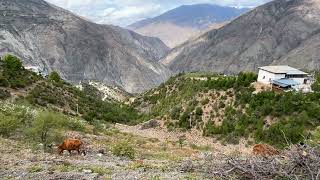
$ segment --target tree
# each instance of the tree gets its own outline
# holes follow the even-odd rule
[[[9,70],[10,74],[14,73],[15,72],[20,71],[23,67],[21,60],[15,56],[9,54],[9,55],[4,56],[3,58],[4,64],[6,69]]]
[[[50,73],[49,78],[50,81],[57,82],[57,83],[61,82],[61,78],[59,74],[56,72],[54,71]]]
[[[40,112],[33,122],[32,121],[31,127],[27,129],[27,133],[30,137],[36,141],[43,143],[45,146],[54,141],[61,141],[62,137],[61,133],[59,130],[61,127],[63,123],[63,118],[60,116],[52,112],[44,111],[45,112]]]

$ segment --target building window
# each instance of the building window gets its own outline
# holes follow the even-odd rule
[[[264,79],[267,77],[263,76],[263,80]]]

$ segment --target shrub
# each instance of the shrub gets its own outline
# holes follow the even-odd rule
[[[312,90],[316,92],[320,92],[320,74],[318,71],[315,76],[316,76],[315,79],[316,77],[316,81],[313,85],[312,83]]]
[[[6,90],[0,89],[0,99],[6,99],[10,97],[11,96],[10,92]]]
[[[170,115],[170,117],[175,120],[179,119],[182,108],[180,107],[175,107],[171,110]]]
[[[51,81],[57,83],[62,83],[63,82],[60,76],[57,72],[54,71],[50,73],[48,77],[49,81]]]
[[[202,105],[206,105],[211,101],[207,98],[205,99],[201,102]]]
[[[0,135],[8,137],[9,136],[14,133],[15,133],[16,129],[22,124],[20,122],[16,117],[12,116],[7,116],[3,114],[0,111]]]
[[[28,71],[23,68],[22,63],[20,59],[14,56],[10,55],[3,56],[3,60],[0,66],[0,86],[6,87],[17,88],[22,88],[32,84],[34,82],[40,77],[36,75],[37,74]]]
[[[27,135],[32,139],[37,142],[42,142],[45,146],[53,142],[60,142],[63,137],[61,132],[63,117],[60,115],[56,114],[52,112],[44,111],[45,112],[40,112],[31,125],[26,131]]]
[[[134,148],[127,142],[120,142],[116,144],[112,149],[113,156],[114,155],[115,155],[119,157],[126,157],[132,159],[136,158],[135,157],[135,153],[136,153]]]
[[[9,55],[7,55],[3,57],[4,64],[6,69],[10,71],[11,73],[19,71],[23,68],[22,63],[19,58],[15,57],[17,56]]]
[[[310,141],[312,145],[319,145],[320,143],[320,125],[316,130],[312,132],[311,136],[311,140]]]

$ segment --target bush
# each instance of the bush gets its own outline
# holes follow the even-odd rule
[[[12,116],[7,116],[3,114],[0,111],[0,135],[7,137],[8,137],[12,134],[14,134],[16,130],[21,124],[19,120],[16,117]]]
[[[34,73],[28,71],[23,68],[22,63],[20,59],[14,56],[10,55],[5,55],[7,56],[4,56],[1,64],[0,65],[0,86],[4,87],[19,88],[23,88],[27,86],[28,85],[30,85],[38,79],[39,79],[39,76],[38,76]]]
[[[60,75],[56,72],[54,71],[50,73],[48,78],[50,81],[57,82],[57,83],[61,82],[61,80]]]
[[[319,145],[320,143],[320,125],[316,130],[312,132],[311,137],[310,143],[313,145]]]
[[[15,57],[17,56],[9,55],[7,55],[3,57],[4,64],[6,69],[10,71],[11,73],[21,71],[19,70],[23,69],[22,63],[19,58]]]
[[[316,92],[320,92],[320,74],[318,71],[315,76],[316,80],[317,81],[313,84],[312,85],[312,90]]]
[[[63,137],[61,130],[63,122],[63,117],[60,115],[56,114],[52,112],[44,111],[45,112],[40,112],[33,122],[31,123],[31,127],[29,127],[26,131],[27,134],[29,138],[37,142],[42,142],[45,146],[53,142],[60,142]]]
[[[182,108],[180,107],[175,107],[171,110],[170,115],[171,119],[177,120],[178,119],[179,119]]]
[[[0,99],[6,99],[10,97],[11,96],[10,92],[6,90],[0,89]]]
[[[135,149],[127,142],[119,142],[121,143],[117,143],[112,149],[113,156],[114,155],[120,157],[128,157],[126,158],[134,159],[135,157]]]

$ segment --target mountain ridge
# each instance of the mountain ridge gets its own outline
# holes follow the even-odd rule
[[[167,53],[169,49],[161,40],[140,35],[132,31],[126,30],[119,27],[106,25],[99,25],[86,20],[63,9],[52,5],[42,0],[2,0],[0,10],[0,54],[13,54],[23,59],[25,65],[39,66],[40,68],[50,72],[57,71],[65,79],[76,84],[82,80],[90,80],[99,81],[112,86],[119,86],[131,93],[138,93],[159,85],[169,77],[171,73],[167,68],[157,62],[162,57]]]
[[[190,38],[198,35],[204,32],[213,28],[218,28],[222,26],[232,19],[249,10],[248,8],[244,8],[240,9],[231,7],[221,6],[210,4],[196,4],[194,5],[185,5],[168,11],[158,16],[140,21],[139,21],[128,26],[128,28],[141,34],[153,37],[157,37],[161,39],[167,45],[172,48],[182,43]]]
[[[161,62],[175,72],[206,71],[212,71],[220,73],[235,74],[241,71],[257,71],[258,66],[282,64],[286,64],[299,68],[314,70],[312,69],[319,69],[320,65],[319,59],[320,55],[316,50],[318,42],[320,25],[318,20],[320,19],[319,6],[319,2],[315,1],[279,0],[275,0],[259,7],[239,17],[220,29],[207,32],[195,40],[187,42],[171,51]]]

